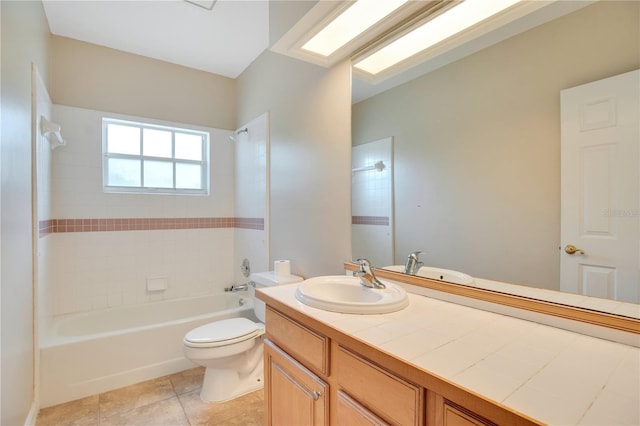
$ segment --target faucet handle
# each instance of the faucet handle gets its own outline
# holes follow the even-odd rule
[[[357,259],[357,262],[360,266],[360,271],[358,272],[368,273],[372,273],[373,269],[374,269],[370,262],[367,259],[363,258],[359,258],[361,259]]]
[[[365,259],[358,259],[356,260],[352,260],[353,263],[357,263],[359,266],[359,270],[351,272],[354,277],[361,277],[367,274],[367,269],[366,271],[365,267],[367,260]]]
[[[379,289],[384,289],[386,286],[377,279],[374,272],[374,268],[370,265],[372,264],[366,259],[362,258],[357,260],[360,266],[360,270],[353,273],[353,275],[360,278],[360,283],[364,286]]]
[[[404,273],[414,275],[416,274],[418,270],[423,264],[423,262],[419,261],[419,255],[425,251],[420,250],[412,252],[408,255],[404,270]]]
[[[409,257],[414,258],[417,262],[419,259],[419,255],[425,252],[426,251],[420,250],[418,250],[411,253],[410,253]]]

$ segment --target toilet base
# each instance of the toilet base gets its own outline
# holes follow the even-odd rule
[[[222,369],[206,368],[200,396],[201,400],[208,402],[224,402],[263,388],[263,364],[260,362],[256,369],[249,374],[243,375],[236,370],[228,369]]]
[[[200,397],[204,402],[223,402],[228,401],[248,393],[262,388],[264,379],[264,367],[263,356],[264,352],[263,341],[264,328],[260,327],[256,330],[261,333],[249,339],[230,344],[208,347],[195,347],[187,345],[183,346],[185,357],[198,364],[205,367],[205,372]]]

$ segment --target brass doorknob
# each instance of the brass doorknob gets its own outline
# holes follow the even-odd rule
[[[572,255],[576,254],[577,253],[581,255],[585,254],[586,253],[582,250],[577,248],[576,246],[570,244],[565,246],[564,250],[567,254]]]

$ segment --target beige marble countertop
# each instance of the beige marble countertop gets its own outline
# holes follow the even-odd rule
[[[355,315],[330,312],[306,306],[295,298],[296,284],[260,289],[267,295],[292,308],[428,372],[444,378],[457,385],[482,395],[513,410],[552,425],[573,425],[577,424],[611,426],[640,424],[640,348],[629,346],[544,325],[409,293],[409,307],[397,312],[378,315]]]

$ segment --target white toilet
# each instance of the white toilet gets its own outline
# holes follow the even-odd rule
[[[263,335],[265,331],[265,303],[254,298],[254,313],[261,322],[257,323],[246,318],[234,318],[217,321],[198,327],[188,332],[183,339],[183,348],[185,357],[197,364],[206,367],[204,379],[200,396],[202,400],[210,402],[220,402],[229,400],[263,387]],[[278,276],[273,271],[251,274],[250,279],[257,288],[299,282],[302,278],[294,275]]]

